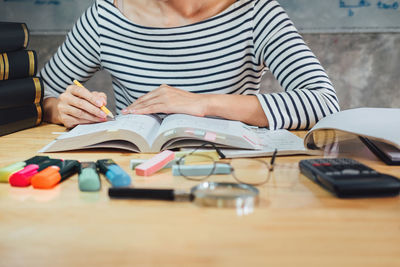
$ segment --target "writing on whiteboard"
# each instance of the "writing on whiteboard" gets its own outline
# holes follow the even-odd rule
[[[354,15],[354,9],[363,8],[371,8],[373,7],[378,9],[389,10],[395,10],[399,9],[399,1],[383,1],[379,0],[376,4],[377,5],[372,5],[369,1],[365,0],[351,1],[339,0],[339,7],[348,10],[348,16],[351,17]]]

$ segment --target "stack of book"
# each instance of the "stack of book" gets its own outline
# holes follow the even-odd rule
[[[4,22],[0,22],[0,136],[35,126],[40,124],[43,118],[42,107],[44,89],[42,80],[35,76],[37,72],[37,56],[35,51],[31,50],[27,50],[29,39],[29,32],[25,23]]]

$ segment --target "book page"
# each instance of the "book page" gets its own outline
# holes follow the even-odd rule
[[[192,140],[199,140],[203,142],[211,142],[215,144],[244,149],[260,149],[259,142],[257,135],[249,129],[249,126],[239,121],[235,121],[219,118],[201,117],[182,114],[173,114],[164,118],[156,138],[151,148],[155,151],[169,148],[167,144],[174,145],[169,141]]]
[[[314,133],[318,133],[319,130],[331,129],[354,134],[355,135],[366,137],[383,142],[388,143],[400,149],[400,140],[399,136],[400,128],[400,109],[392,108],[357,108],[355,109],[351,109],[332,114],[320,120],[307,134],[304,140],[305,146],[307,146],[314,143],[313,137]]]
[[[240,136],[242,131],[238,131],[238,127],[242,128],[244,124],[240,122],[220,119],[207,118],[203,117],[199,117],[182,114],[175,114],[166,117],[163,122],[159,130],[159,134],[165,132],[178,128],[186,128],[201,129],[205,131],[209,131],[223,133],[230,135]]]
[[[151,143],[154,139],[159,127],[159,121],[156,117],[149,115],[137,115],[129,114],[127,115],[120,115],[116,116],[115,120],[111,120],[106,122],[90,124],[80,125],[77,126],[68,132],[58,137],[58,139],[63,139],[70,138],[93,133],[105,131],[111,132],[121,130],[125,130],[135,132]]]
[[[257,128],[252,131],[255,131],[261,141],[262,149],[258,150],[251,150],[229,149],[222,149],[222,151],[228,158],[247,157],[257,157],[268,156],[272,155],[276,148],[278,151],[278,155],[306,154],[319,154],[319,152],[312,152],[306,149],[303,144],[303,139],[284,129],[278,130],[269,130],[265,128]]]

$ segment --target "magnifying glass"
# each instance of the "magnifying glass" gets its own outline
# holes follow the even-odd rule
[[[126,199],[147,199],[156,200],[179,201],[191,201],[200,206],[227,208],[239,208],[252,209],[258,202],[259,190],[253,186],[244,184],[217,182],[204,182],[191,188],[190,193],[184,190],[168,189],[153,189],[121,187],[109,188],[109,195],[111,198]]]

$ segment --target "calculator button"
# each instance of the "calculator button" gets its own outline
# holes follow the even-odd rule
[[[356,175],[360,174],[360,171],[355,169],[345,169],[341,171],[343,175]]]

